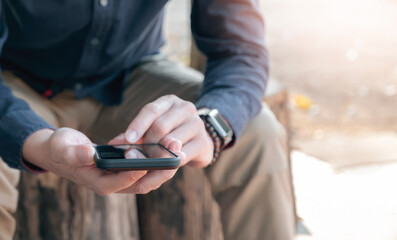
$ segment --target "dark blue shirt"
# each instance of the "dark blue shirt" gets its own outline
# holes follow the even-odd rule
[[[0,41],[1,57],[0,62],[2,69],[12,70],[38,92],[48,95],[55,95],[64,89],[72,89],[78,99],[90,95],[105,104],[117,104],[122,101],[123,83],[124,77],[142,57],[159,53],[160,49],[164,42],[162,30],[165,0],[66,0],[62,1],[46,0],[1,0]],[[217,108],[230,123],[238,139],[247,122],[259,112],[266,85],[268,60],[264,42],[264,23],[259,11],[259,5],[256,0],[196,0],[193,4],[191,16],[191,27],[194,38],[199,48],[208,58],[202,92],[196,103],[197,107]],[[9,166],[22,169],[21,152],[23,144],[28,136],[39,129],[51,127],[47,122],[35,114],[24,101],[14,97],[9,89],[0,80],[0,155]]]

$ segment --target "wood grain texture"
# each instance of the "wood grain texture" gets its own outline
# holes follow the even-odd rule
[[[213,197],[211,191],[211,187],[202,169],[194,169],[189,167],[185,167],[178,170],[174,178],[166,183],[159,189],[148,194],[138,196],[139,218],[142,239],[153,240],[159,239],[166,240],[174,240],[183,239],[196,240],[206,239],[210,240],[214,239],[223,239],[220,217],[220,209]]]
[[[20,194],[17,213],[16,212],[17,227],[14,239],[29,239],[33,240],[46,239],[135,239],[139,239],[136,205],[135,195],[127,195],[117,194],[106,197],[102,197],[97,195],[83,187],[49,173],[38,176],[22,173],[19,188]]]

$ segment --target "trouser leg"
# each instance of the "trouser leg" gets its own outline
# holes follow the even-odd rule
[[[225,238],[230,239],[292,239],[294,231],[294,221],[292,197],[288,168],[285,131],[277,121],[269,109],[265,107],[259,116],[250,122],[241,138],[234,147],[224,152],[219,160],[212,166],[207,169],[208,176],[212,184],[214,194],[221,207]],[[129,76],[123,102],[120,106],[108,107],[103,107],[96,121],[90,130],[96,142],[104,143],[124,131],[130,122],[144,105],[166,94],[174,94],[186,100],[194,101],[200,89],[203,77],[197,72],[165,59],[154,59],[143,64],[139,67]]]
[[[214,194],[222,210],[222,221],[225,239],[267,239],[271,240],[284,239],[293,239],[294,233],[294,220],[293,201],[287,154],[286,134],[282,126],[278,123],[270,109],[265,105],[259,115],[249,122],[240,139],[233,147],[223,152],[216,163],[206,169],[209,179],[212,184]]]
[[[17,209],[18,195],[17,185],[20,177],[20,171],[18,170],[9,168],[7,164],[0,158],[0,239],[12,239],[15,231],[16,225],[13,215]],[[41,104],[36,104],[41,97],[36,94],[19,79],[7,72],[2,73],[3,82],[12,89],[14,96],[22,98],[29,103],[31,107],[34,107],[36,111],[47,117],[50,121],[54,122],[55,117],[50,112],[47,107]]]
[[[5,84],[11,88],[14,96],[24,100],[28,103],[32,110],[48,122],[56,127],[65,126],[80,129],[86,128],[93,121],[98,104],[93,99],[75,100],[72,93],[68,91],[63,92],[51,100],[45,98],[34,91],[20,79],[9,72],[3,72],[2,77]],[[19,180],[20,171],[9,168],[0,157],[0,239],[11,239],[15,231],[15,221],[12,215],[16,212],[18,197],[18,191],[16,187]],[[86,114],[81,114],[82,111]]]
[[[9,168],[4,161],[0,157],[0,239],[12,239],[15,231],[15,221],[13,217],[17,207],[18,193],[16,187],[18,183],[19,179],[19,171],[14,169]]]

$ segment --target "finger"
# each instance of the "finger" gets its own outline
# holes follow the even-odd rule
[[[202,128],[204,132],[205,130],[202,120],[197,116],[198,117],[193,117],[189,119],[189,121],[180,126],[164,137],[160,140],[160,143],[169,148],[168,146],[174,139],[178,139],[179,140],[184,144],[188,142],[192,139],[199,133]]]
[[[160,187],[163,183],[167,181],[173,177],[177,171],[177,169],[172,169],[174,170],[156,170],[148,172],[145,176],[138,180],[138,181],[127,188],[118,191],[118,193],[126,193],[145,194]]]
[[[144,106],[128,127],[126,131],[126,140],[130,143],[134,143],[143,136],[156,119],[161,115],[170,109],[171,107],[177,99],[175,95],[167,95],[160,98]]]
[[[130,159],[141,158],[141,159],[148,158],[141,153],[141,152],[136,149],[130,149],[126,151],[125,156],[126,159]]]
[[[109,145],[113,145],[126,144],[125,134],[123,133],[120,134],[114,138],[109,141],[108,143]]]
[[[90,144],[84,144],[80,145],[69,145],[64,148],[64,151],[62,156],[63,160],[63,162],[70,166],[80,167],[82,166],[86,166],[94,164],[94,159],[95,151],[94,147]]]
[[[129,144],[131,143],[127,141],[124,133],[122,133],[120,134],[108,142],[109,145],[116,145]],[[139,140],[134,143],[137,144],[141,144],[143,143],[143,139],[141,137]]]
[[[181,151],[186,155],[185,159],[181,162],[181,166],[186,165],[197,168],[201,168],[205,167],[210,163],[212,159],[213,153],[212,151],[206,151],[205,148],[206,150],[205,142],[200,138],[196,138],[184,145]]]
[[[118,172],[110,175],[108,174],[102,174],[98,181],[98,185],[102,190],[105,195],[107,195],[111,193],[117,192],[123,189],[127,188],[136,182],[147,174],[147,171],[129,171],[125,172]]]
[[[182,165],[182,162],[185,162],[186,156],[184,152],[180,151],[179,152],[175,152],[176,155],[180,158],[181,162],[180,166],[179,167],[183,166]]]
[[[160,141],[164,136],[168,134],[175,129],[181,126],[193,116],[196,116],[196,109],[194,105],[190,102],[184,101],[181,100],[173,104],[171,108],[166,112],[157,118],[150,127],[147,131],[144,136],[144,142],[151,143],[156,143]]]
[[[195,140],[192,140],[184,145],[181,150],[181,152],[183,152],[185,156],[185,158],[183,159],[181,159],[181,166],[183,166],[193,159],[195,159],[198,155],[198,150],[202,148],[199,145],[198,147],[199,142]]]
[[[83,167],[79,169],[79,177],[81,177],[82,181],[85,182],[88,187],[95,192],[100,195],[105,196],[110,194],[121,190],[127,188],[136,182],[145,175],[148,171],[125,171],[119,172],[105,173],[94,167]]]
[[[177,152],[181,151],[182,146],[182,142],[178,139],[172,139],[172,141],[168,143],[170,144],[164,145],[165,146],[170,150],[173,152]]]

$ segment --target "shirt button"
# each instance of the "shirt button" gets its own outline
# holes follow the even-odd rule
[[[83,87],[84,86],[80,83],[76,83],[78,84],[75,84],[74,89],[77,90],[81,90]]]
[[[96,46],[99,45],[100,42],[98,38],[92,38],[90,42],[92,46]]]
[[[108,3],[108,0],[100,0],[100,4],[104,7],[106,7]]]

